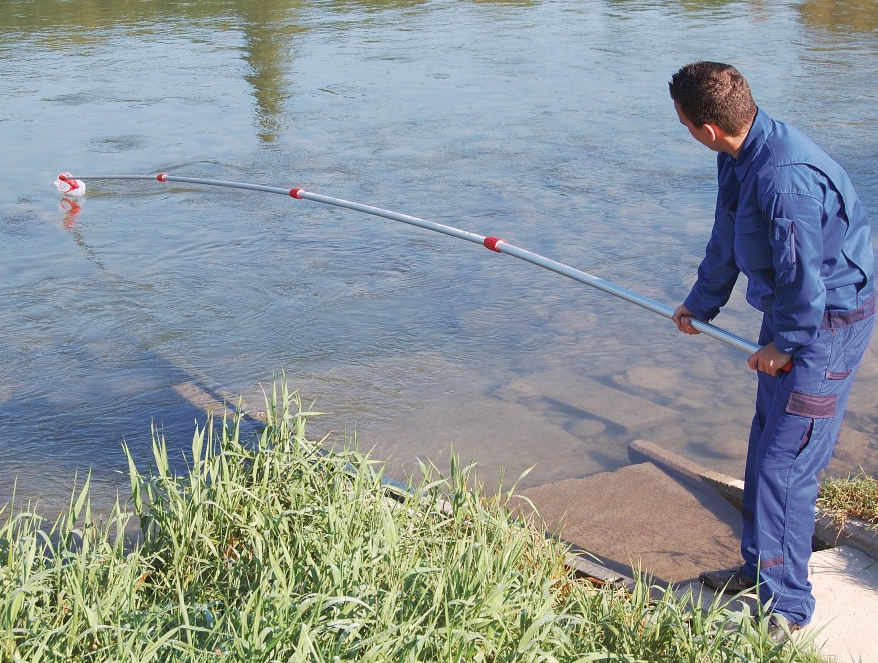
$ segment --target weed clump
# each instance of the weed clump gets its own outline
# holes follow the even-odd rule
[[[818,498],[818,506],[843,522],[848,518],[856,518],[866,522],[874,529],[878,529],[878,480],[863,472],[843,478],[831,478],[821,481]]]

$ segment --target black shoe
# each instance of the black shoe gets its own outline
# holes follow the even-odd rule
[[[699,579],[701,583],[708,587],[719,591],[733,593],[740,593],[752,590],[755,586],[756,582],[740,574],[740,569],[730,569],[726,570],[704,572],[699,575]]]
[[[767,626],[769,635],[775,643],[780,644],[786,641],[792,633],[801,629],[800,625],[790,621],[781,615],[773,612],[769,618]]]

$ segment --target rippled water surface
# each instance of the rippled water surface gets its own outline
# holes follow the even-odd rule
[[[151,425],[163,430],[175,451],[187,447],[196,419],[203,420],[196,388],[239,394],[254,408],[261,407],[261,388],[284,370],[290,384],[325,413],[310,428],[336,445],[353,436],[403,476],[425,458],[446,469],[451,449],[476,465],[488,484],[535,466],[523,486],[582,476],[624,465],[629,441],[648,438],[722,471],[740,476],[756,381],[742,353],[706,338],[685,338],[661,317],[505,255],[403,224],[281,196],[156,182],[96,181],[76,204],[60,201],[52,182],[61,170],[83,175],[172,173],[292,187],[388,208],[509,241],[674,306],[688,293],[709,232],[714,198],[714,158],[680,127],[667,94],[667,79],[683,63],[699,59],[731,61],[746,74],[761,107],[802,127],[847,168],[873,218],[878,218],[878,96],[874,85],[878,55],[878,10],[871,0],[740,1],[704,0],[413,1],[197,0],[193,2],[4,0],[0,5],[0,133],[3,150],[0,189],[0,502],[37,497],[51,505],[65,501],[75,474],[89,471],[107,499],[124,484],[123,440],[141,462],[149,458]],[[878,469],[878,360],[874,343],[855,388],[833,470]],[[755,340],[759,317],[737,297],[716,324]]]

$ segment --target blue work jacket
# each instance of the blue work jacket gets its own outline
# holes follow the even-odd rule
[[[737,159],[726,153],[718,153],[718,193],[713,230],[693,288],[683,304],[698,318],[710,321],[728,301],[739,273],[747,275],[746,301],[769,316],[777,349],[788,354],[816,339],[825,311],[858,309],[874,292],[874,260],[869,219],[845,171],[799,130],[759,110]]]

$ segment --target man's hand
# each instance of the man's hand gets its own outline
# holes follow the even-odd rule
[[[689,334],[699,334],[700,332],[693,327],[692,324],[693,313],[687,309],[684,305],[680,305],[675,310],[672,316],[672,319],[681,332]]]
[[[773,342],[761,348],[750,356],[747,362],[749,367],[753,370],[761,371],[776,377],[791,361],[793,355],[780,352]]]

